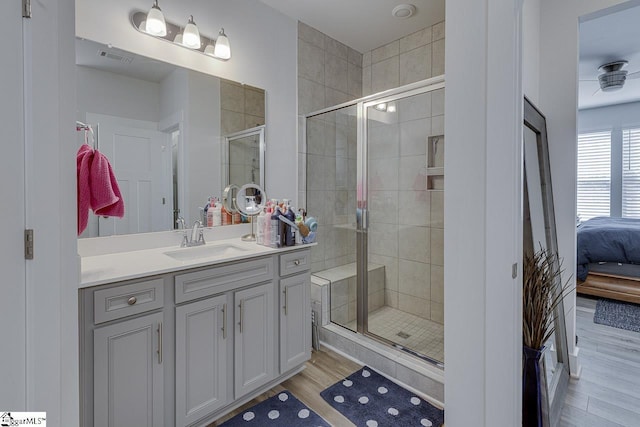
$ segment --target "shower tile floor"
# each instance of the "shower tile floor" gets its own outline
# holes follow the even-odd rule
[[[369,332],[423,355],[440,362],[444,362],[444,326],[439,323],[416,316],[388,306],[384,306],[368,314],[369,316]],[[354,331],[356,327],[355,322],[351,322],[346,326]]]

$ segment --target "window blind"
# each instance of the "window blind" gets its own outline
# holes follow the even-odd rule
[[[635,129],[627,129],[623,130],[623,154],[622,177],[622,217],[640,218],[640,128]]]
[[[610,216],[611,173],[611,132],[581,133],[578,138],[577,181],[577,212],[581,222],[597,216]]]

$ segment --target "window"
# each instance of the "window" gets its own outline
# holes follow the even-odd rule
[[[581,222],[596,216],[610,216],[611,175],[611,132],[597,132],[593,133],[580,134],[578,138],[577,183],[577,212]],[[640,144],[637,144],[637,152],[636,159],[638,165],[636,170],[638,174],[636,179],[640,178]],[[635,185],[640,195],[640,179]],[[640,212],[640,205],[635,208]],[[640,131],[638,137],[640,143]]]
[[[623,130],[623,154],[622,177],[622,217],[640,218],[640,128],[635,129],[627,129]]]

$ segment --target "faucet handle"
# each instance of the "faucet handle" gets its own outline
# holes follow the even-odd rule
[[[206,243],[204,237],[203,233],[204,229],[201,227],[200,226],[199,233],[197,243],[200,244],[204,244]]]
[[[183,229],[183,231],[186,227],[185,226],[185,219],[181,216],[177,218],[176,223],[177,224],[179,229]]]

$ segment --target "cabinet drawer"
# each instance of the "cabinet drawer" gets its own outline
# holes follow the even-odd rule
[[[163,306],[163,278],[157,279],[125,285],[115,286],[109,289],[99,290],[94,292],[94,318],[95,324],[101,323],[160,308]]]
[[[305,271],[310,269],[310,252],[307,248],[307,250],[302,250],[280,255],[280,275],[284,276]]]
[[[175,299],[176,303],[180,303],[191,300],[221,293],[240,287],[255,284],[273,279],[274,273],[273,261],[271,257],[249,261],[243,261],[238,263],[222,266],[200,271],[175,276]]]

